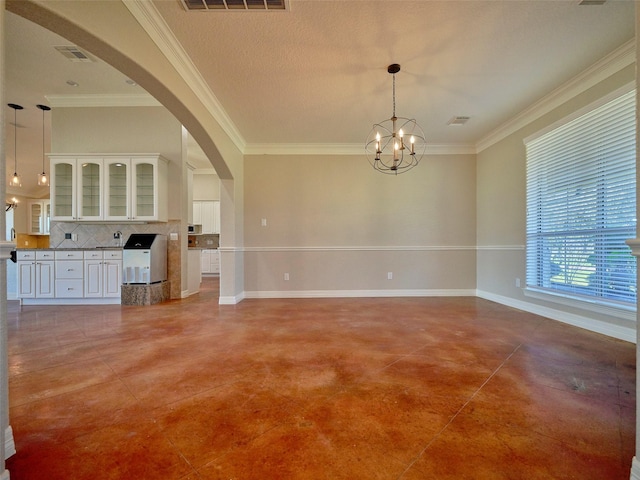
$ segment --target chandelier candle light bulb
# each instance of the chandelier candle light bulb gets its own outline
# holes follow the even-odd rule
[[[426,150],[426,143],[423,131],[415,119],[396,117],[395,92],[395,74],[400,71],[400,65],[393,64],[388,66],[387,72],[393,75],[393,114],[389,119],[374,125],[365,144],[365,152],[368,160],[375,170],[387,174],[397,175],[415,167],[420,161]],[[405,134],[409,136],[411,145],[410,152],[405,157],[405,147],[404,138]]]

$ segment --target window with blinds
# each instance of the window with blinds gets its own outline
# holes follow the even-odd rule
[[[537,134],[525,140],[527,160],[527,223],[526,227],[527,289],[613,306],[635,307],[637,286],[636,273],[636,261],[624,240],[636,237],[636,160],[635,137],[635,91],[628,91],[546,132]]]

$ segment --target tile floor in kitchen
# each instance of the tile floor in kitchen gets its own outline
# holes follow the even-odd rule
[[[217,305],[217,278],[206,278],[200,295],[153,306],[74,306],[10,308],[9,318],[10,417],[18,453],[7,461],[11,479],[184,479],[367,479],[493,479],[560,479],[627,480],[635,447],[635,346],[477,298],[252,299],[231,307]]]

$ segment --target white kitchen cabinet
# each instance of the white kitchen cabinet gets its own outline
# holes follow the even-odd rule
[[[83,298],[83,261],[81,252],[73,251],[61,251],[59,252],[54,252],[55,256],[55,298]]]
[[[97,297],[102,297],[103,287],[103,252],[99,251],[84,251],[84,271],[84,296],[88,298]]]
[[[202,249],[201,252],[201,274],[220,274],[219,259],[219,253],[217,249]]]
[[[116,221],[126,221],[131,219],[131,162],[129,157],[110,157],[103,160],[104,165],[105,187],[104,191],[105,215],[105,219]]]
[[[37,251],[19,251],[17,254],[18,276],[18,296],[21,298],[54,298],[54,260],[53,253],[49,251],[35,252]]]
[[[77,217],[76,205],[77,199],[76,185],[77,185],[76,159],[68,157],[51,158],[50,163],[51,172],[50,177],[50,186],[51,208],[52,220],[63,221],[75,221]]]
[[[220,202],[218,201],[214,201],[213,204],[213,233],[216,234],[220,234],[220,228],[221,224],[220,219]]]
[[[211,250],[204,249],[200,251],[201,271],[202,274],[206,274],[211,273],[211,265],[210,267],[211,261]]]
[[[119,250],[115,251],[107,250],[109,251],[85,251],[84,256],[84,296],[87,298],[113,298],[120,297],[120,287],[122,283],[122,251]]]
[[[78,172],[77,179],[77,220],[82,221],[93,221],[102,220],[104,215],[103,206],[103,162],[101,158],[86,157],[78,158],[76,167]]]
[[[204,234],[220,234],[220,201],[193,201],[193,223],[202,226],[201,233]]]
[[[165,158],[155,155],[103,155],[51,156],[51,185],[52,219],[56,221],[153,221],[166,222],[168,218],[168,165]]]
[[[18,291],[17,293],[19,298],[35,298],[36,289],[35,288],[35,251],[17,251],[17,277]]]
[[[52,219],[58,221],[94,221],[101,220],[103,216],[102,173],[102,159],[93,156],[81,157],[70,157],[66,156],[51,158],[50,190],[51,194],[51,211]]]
[[[105,298],[120,298],[121,294],[123,263],[123,254],[122,250],[105,250],[103,253],[103,285],[102,296]]]
[[[132,220],[155,221],[167,222],[168,216],[168,166],[166,160],[159,156],[155,157],[140,157],[132,158],[131,163],[132,175]]]
[[[28,213],[28,233],[32,235],[48,235],[50,231],[50,223],[51,213],[50,200],[47,199],[43,200],[39,200],[29,201],[27,205]]]
[[[200,201],[195,201],[193,202],[192,203],[193,207],[192,212],[192,224],[197,225],[202,225],[202,202]]]
[[[120,288],[122,281],[122,250],[101,249],[79,250],[44,250],[21,250],[17,251],[18,269],[18,297],[26,304],[67,304],[118,303],[120,296]]]
[[[202,234],[214,234],[214,207],[212,201],[205,201],[201,202],[202,206]]]

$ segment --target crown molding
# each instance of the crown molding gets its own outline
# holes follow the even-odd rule
[[[537,119],[626,67],[634,63],[636,59],[635,39],[627,42],[604,58],[535,103],[507,122],[502,125],[479,141],[476,146],[477,154],[498,142]]]
[[[172,65],[202,103],[241,152],[245,150],[246,142],[224,109],[222,105],[203,79],[201,75],[152,2],[144,0],[122,0],[125,5]]]
[[[248,144],[244,151],[244,155],[354,155],[361,156],[365,155],[364,144],[277,144],[261,143],[259,144]],[[476,146],[470,145],[440,144],[442,145],[427,145],[425,155],[451,155],[476,154]]]
[[[162,106],[155,98],[148,94],[124,94],[120,95],[114,94],[86,94],[82,95],[46,95],[45,97],[48,101],[51,107],[57,108],[58,107],[132,107]]]
[[[183,79],[240,151],[246,155],[364,155],[364,147],[359,144],[277,144],[263,143],[247,144],[241,134],[174,35],[152,2],[141,0],[122,0],[125,5]],[[635,62],[635,40],[630,40],[595,64],[538,101],[478,141],[476,145],[456,145],[452,144],[428,145],[425,154],[432,155],[449,155],[476,154],[491,146],[619,71]],[[56,96],[47,97],[53,107],[90,106],[143,106],[160,105],[157,101],[136,99],[129,95],[95,98],[87,95],[70,97]]]

